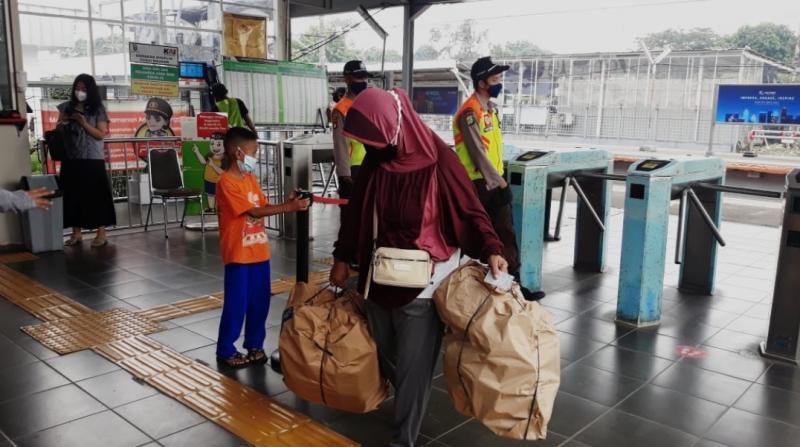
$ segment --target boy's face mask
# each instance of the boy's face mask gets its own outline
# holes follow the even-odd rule
[[[237,149],[242,153],[244,160],[237,160],[238,167],[242,172],[251,174],[256,172],[257,166],[257,161],[255,157],[248,155],[240,148]]]

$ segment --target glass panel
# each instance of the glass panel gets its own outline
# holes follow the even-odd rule
[[[123,0],[123,9],[126,21],[149,23],[160,23],[159,4],[159,0]]]
[[[23,48],[23,62],[29,80],[35,81],[40,80],[71,82],[75,75],[90,71],[91,62],[88,50],[89,32],[89,25],[87,20],[46,17],[24,14],[20,14],[21,41]]]
[[[124,82],[127,69],[125,46],[122,25],[115,23],[93,21],[92,25],[94,45],[95,74],[98,82],[102,81],[107,83],[120,82]]]
[[[162,0],[162,12],[166,24],[169,25],[202,29],[219,30],[221,22],[219,2],[210,3],[206,1],[190,0]]]
[[[87,0],[73,0],[69,1],[59,0],[20,0],[18,4],[20,12],[36,12],[52,14],[63,16],[76,17],[85,17],[88,15]]]
[[[242,5],[255,6],[260,8],[272,10],[274,7],[273,0],[223,0],[223,3],[233,3]]]
[[[175,45],[179,47],[179,56],[181,61],[210,62],[221,63],[221,44],[222,38],[221,33],[168,28],[167,27],[165,45]]]
[[[162,42],[160,30],[158,27],[130,24],[126,24],[125,31],[125,35],[127,42],[131,42],[155,44],[159,44]]]
[[[121,19],[121,15],[120,0],[90,0],[92,9],[92,19],[106,19],[117,20]]]
[[[5,21],[5,14],[0,15],[0,110],[11,110],[14,106],[12,97],[11,72],[11,68],[12,62],[10,61],[7,42],[7,29]],[[5,0],[0,0],[0,12],[5,11],[6,7]]]

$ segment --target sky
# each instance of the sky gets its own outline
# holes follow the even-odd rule
[[[682,28],[709,27],[722,34],[730,34],[743,25],[752,25],[764,22],[773,22],[787,25],[796,32],[800,31],[800,0],[562,0],[547,2],[532,0],[479,0],[467,3],[432,6],[417,20],[415,47],[425,44],[432,28],[453,25],[470,18],[475,19],[481,28],[488,30],[490,43],[497,44],[517,40],[530,40],[540,47],[558,53],[604,52],[637,50],[636,37],[669,28]],[[402,8],[390,8],[379,12],[374,11],[376,21],[388,32],[387,47],[400,52],[402,48]],[[351,46],[361,49],[379,45],[374,32],[364,24],[347,34]],[[292,33],[303,33],[309,25],[319,22],[319,18],[295,19],[292,24]],[[323,20],[342,18],[357,22],[362,19],[355,13],[329,16]]]

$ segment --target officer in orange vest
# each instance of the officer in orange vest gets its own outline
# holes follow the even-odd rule
[[[347,88],[345,95],[338,101],[331,115],[334,150],[334,158],[336,165],[336,172],[339,183],[339,198],[349,199],[352,193],[355,178],[366,154],[365,147],[360,142],[346,138],[342,132],[347,113],[357,95],[367,88],[369,74],[363,62],[359,60],[351,60],[345,64],[343,71],[344,78]],[[341,207],[342,223],[345,207]]]
[[[509,65],[500,65],[493,63],[490,57],[481,57],[472,65],[471,76],[475,92],[465,102],[455,116],[453,124],[456,152],[474,185],[480,200],[492,221],[494,228],[504,245],[504,256],[509,264],[509,272],[519,280],[519,252],[513,223],[511,205],[511,192],[504,177],[502,134],[496,106],[491,100],[499,95],[502,89],[502,73],[509,69]],[[538,300],[545,296],[544,292],[522,289],[527,300]]]

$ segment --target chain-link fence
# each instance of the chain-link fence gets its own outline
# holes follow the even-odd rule
[[[797,74],[794,70],[747,50],[689,51],[674,52],[654,66],[642,53],[570,55],[559,55],[501,61],[511,66],[503,78],[504,89],[499,101],[504,133],[588,141],[610,140],[625,140],[627,144],[651,144],[705,148],[708,144],[715,85],[727,83],[777,83],[795,81]],[[737,126],[716,130],[714,137],[715,150],[732,150],[741,146],[752,126]]]

